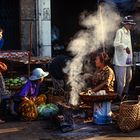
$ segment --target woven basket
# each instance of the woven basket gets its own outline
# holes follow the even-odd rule
[[[126,132],[128,132],[138,128],[139,126],[140,128],[140,102],[139,102],[136,100],[126,100],[128,101],[123,101],[120,105],[120,109],[118,119],[118,125],[121,131]]]
[[[88,102],[96,102],[94,101],[98,102],[97,101],[103,102],[101,101],[108,101],[113,100],[118,96],[116,94],[108,95],[86,95],[82,94],[84,95],[80,95],[80,97],[83,101]]]

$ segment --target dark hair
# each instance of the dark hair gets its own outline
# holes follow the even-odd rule
[[[99,58],[102,64],[103,62],[106,66],[107,65],[110,63],[110,59],[107,53],[103,52],[102,53],[98,53],[97,55]]]

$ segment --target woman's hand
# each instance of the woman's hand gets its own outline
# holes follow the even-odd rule
[[[29,98],[25,97],[23,97],[22,100],[29,100]]]
[[[130,50],[127,46],[126,51],[127,52],[125,53],[130,54]]]
[[[87,92],[83,92],[79,93],[79,95],[85,95],[86,93]]]
[[[30,100],[35,101],[36,97],[30,97]]]
[[[33,97],[32,100],[35,101],[36,99],[36,97]]]
[[[93,89],[89,89],[87,93],[89,95],[91,95],[95,93]]]
[[[7,69],[7,65],[2,62],[0,62],[0,71],[6,71]]]

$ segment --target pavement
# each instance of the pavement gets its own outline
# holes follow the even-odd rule
[[[120,131],[114,123],[106,125],[96,125],[92,123],[87,123],[75,124],[75,129],[72,131],[64,133],[60,131],[60,129],[53,124],[54,123],[48,120],[42,120],[42,121],[22,122],[8,122],[4,124],[0,124],[0,140],[45,140],[127,140],[125,139],[130,140],[128,139],[135,140],[139,140],[140,138],[140,130],[136,130],[129,133],[124,133]]]
[[[115,121],[114,121],[110,124],[103,125],[99,125],[95,124],[91,121],[84,122],[82,118],[75,118],[74,125],[74,130],[67,132],[63,133],[53,119],[40,120],[27,122],[15,119],[6,120],[8,121],[4,124],[0,124],[0,140],[140,140],[140,129],[138,129],[128,133],[121,132],[118,127]],[[118,104],[114,104],[112,108],[114,111],[118,110]]]

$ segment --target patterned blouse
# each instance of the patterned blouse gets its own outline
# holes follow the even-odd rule
[[[92,84],[93,88],[99,85],[104,82],[106,82],[106,83],[103,89],[107,91],[107,92],[110,91],[108,92],[113,92],[114,90],[114,86],[115,76],[113,71],[109,66],[105,66],[102,70],[99,70],[99,69],[95,71],[95,73],[93,75],[92,80]]]

